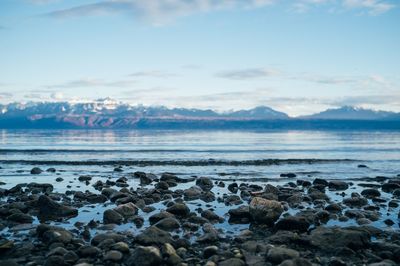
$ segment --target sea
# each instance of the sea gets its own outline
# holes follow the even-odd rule
[[[55,192],[78,191],[89,191],[99,193],[91,185],[98,180],[114,179],[125,175],[133,188],[139,187],[139,181],[132,176],[134,172],[141,171],[158,175],[167,172],[176,174],[182,177],[192,177],[207,176],[218,182],[250,182],[262,185],[268,184],[279,185],[299,179],[312,181],[316,178],[345,180],[356,184],[367,178],[382,176],[393,178],[400,178],[400,132],[394,131],[247,131],[225,130],[221,131],[137,130],[0,130],[0,181],[4,183],[0,188],[10,188],[20,183],[36,182],[53,184]],[[106,204],[82,207],[78,217],[60,223],[65,226],[73,227],[74,221],[86,222],[91,219],[102,221],[102,211],[111,207]],[[234,225],[224,222],[220,227],[231,232],[243,229],[247,225]],[[218,215],[227,216],[227,207],[218,202],[212,207]],[[90,185],[77,181],[79,175],[92,175],[93,179]],[[211,208],[203,202],[193,201],[190,206],[193,210],[201,205],[205,208]],[[31,175],[30,170],[34,167],[40,167],[44,172],[39,175]],[[133,224],[119,226],[120,230],[135,229]],[[397,207],[388,217],[395,219],[399,211]],[[294,173],[297,177],[291,178],[284,177],[284,173]],[[158,211],[166,207],[159,203],[154,205]],[[227,192],[222,188],[216,192],[217,196]],[[56,169],[55,173],[45,171],[52,167]],[[62,177],[62,182],[55,182],[56,177]],[[378,225],[384,227],[383,216]],[[122,172],[115,171],[115,167],[122,167]],[[353,187],[348,192],[357,192],[357,188]],[[145,218],[152,214],[142,213]],[[332,194],[338,201],[340,196]],[[346,225],[356,223],[349,220]],[[389,199],[391,195],[382,195]],[[180,188],[186,188],[184,183]],[[399,228],[397,224],[392,228]]]

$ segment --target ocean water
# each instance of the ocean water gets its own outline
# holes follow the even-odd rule
[[[131,174],[136,171],[150,172],[158,175],[164,172],[172,172],[182,177],[205,176],[226,182],[250,182],[262,185],[266,184],[281,185],[296,179],[281,178],[279,174],[291,172],[297,174],[296,178],[312,180],[316,178],[348,180],[354,184],[346,191],[347,195],[361,188],[356,185],[368,177],[384,176],[392,178],[400,175],[400,132],[388,131],[196,131],[149,131],[47,130],[1,130],[0,135],[0,181],[5,183],[1,188],[11,188],[17,184],[31,182],[54,184],[54,191],[62,193],[69,190],[98,192],[90,185],[99,180],[113,179],[123,176],[129,177],[129,186],[136,188],[140,186],[137,179],[132,178]],[[72,227],[76,221],[87,222],[91,219],[102,220],[102,214],[105,209],[112,208],[112,203],[88,205],[80,209],[79,216],[60,223],[66,227]],[[226,222],[215,226],[229,232],[236,232],[249,226],[228,224],[227,210],[236,206],[226,206],[222,203],[213,202],[212,207],[216,213],[226,218]],[[382,221],[387,218],[397,220],[398,207],[382,212],[382,218],[373,224],[382,228],[387,226]],[[57,169],[56,173],[43,172],[39,175],[31,175],[30,170],[35,166],[45,169],[52,167]],[[206,208],[211,207],[201,200],[187,202],[192,211],[199,207]],[[161,203],[155,203],[157,210],[148,214],[139,212],[145,219],[144,229],[148,224],[147,217],[166,207]],[[93,175],[93,181],[88,185],[76,180],[79,175]],[[225,188],[214,187],[213,191],[217,197],[230,192]],[[117,230],[140,230],[132,224],[118,226]],[[331,191],[330,196],[334,201],[341,201],[343,197]],[[180,184],[177,188],[184,189],[194,184]],[[123,172],[115,172],[114,167],[122,165]],[[390,200],[392,195],[383,193],[382,197]],[[64,182],[55,182],[55,177],[62,177]],[[357,224],[353,219],[342,225]],[[399,229],[397,224],[387,229]],[[330,225],[336,225],[338,221],[330,221]],[[13,234],[6,229],[3,234]],[[360,163],[367,166],[360,169]]]
[[[278,178],[281,172],[295,172],[299,177],[318,176],[329,178],[346,179],[379,176],[377,175],[392,176],[400,173],[400,132],[386,131],[377,132],[365,131],[139,131],[57,130],[53,131],[45,130],[1,130],[0,135],[0,165],[8,165],[2,168],[29,168],[33,165],[47,167],[54,166],[58,168],[78,168],[64,163],[67,162],[97,162],[103,166],[108,163],[113,164],[119,161],[129,162],[152,161],[151,166],[145,166],[146,170],[158,173],[167,171],[189,175],[211,175],[226,178],[230,176],[270,178]],[[247,162],[253,160],[267,160],[270,159],[292,159],[301,160],[290,164],[279,160],[277,165],[255,165]],[[239,162],[239,165],[221,165],[207,164],[197,165],[197,161],[206,161]],[[163,164],[165,161],[193,161],[189,166]],[[326,159],[326,161],[311,164],[304,159]],[[134,163],[129,168],[133,169],[144,168]],[[95,166],[78,166],[88,169],[103,167]],[[366,164],[369,168],[357,168],[358,164]],[[346,158],[350,161],[341,161]]]

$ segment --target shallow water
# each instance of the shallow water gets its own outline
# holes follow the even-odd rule
[[[5,182],[4,188],[9,188],[19,183],[32,182],[53,184],[56,192],[64,192],[68,190],[76,190],[97,192],[91,185],[98,180],[127,176],[135,171],[143,171],[158,174],[165,172],[174,172],[182,177],[197,176],[208,176],[216,180],[250,182],[263,185],[267,182],[274,185],[283,184],[296,179],[281,178],[280,173],[295,172],[298,178],[312,180],[317,177],[327,179],[344,179],[357,183],[359,178],[380,176],[395,177],[400,173],[400,132],[385,131],[381,132],[359,131],[221,131],[105,131],[61,130],[53,131],[31,130],[2,130],[0,134],[0,181]],[[311,163],[304,161],[266,165],[241,164],[237,165],[164,165],[160,163],[149,166],[131,165],[123,167],[124,172],[113,172],[114,167],[120,161],[202,161],[211,159],[236,162],[271,159],[326,159],[331,161]],[[66,228],[72,228],[76,221],[87,222],[91,219],[102,220],[102,212],[114,205],[94,204],[80,209],[79,216],[62,223]],[[382,221],[387,218],[397,219],[398,208],[387,210],[390,214],[383,213],[381,219],[373,224],[388,229]],[[237,232],[249,225],[230,225],[227,218],[224,223],[215,226],[226,231]],[[227,207],[222,203],[212,202],[211,206],[219,216],[226,216],[228,209],[236,206]],[[34,165],[46,169],[53,166],[57,169],[56,173],[45,172],[35,177],[29,173]],[[73,165],[65,163],[72,161],[92,161],[103,162],[112,161],[112,164],[96,165]],[[211,207],[201,200],[188,202],[188,206],[193,210],[199,207],[204,209]],[[139,212],[145,219],[144,229],[148,226],[147,217],[166,207],[159,203],[155,203],[157,210],[148,214]],[[76,180],[78,175],[93,175],[90,186]],[[119,226],[115,230],[139,230],[132,223]],[[353,219],[343,223],[331,219],[328,225],[340,224],[345,225],[356,224]],[[218,196],[227,193],[227,189],[214,187],[213,192]],[[128,182],[131,187],[136,188],[140,186],[138,180],[131,178]],[[336,201],[341,201],[343,197],[331,191],[328,195]],[[359,187],[351,186],[346,193],[359,191]],[[194,184],[180,184],[177,188],[183,189]],[[59,183],[54,181],[56,177],[61,177],[65,180]],[[358,164],[366,164],[368,168],[359,168]],[[398,223],[390,229],[399,229]],[[390,199],[390,195],[383,194],[384,198]],[[337,161],[336,159],[349,159],[349,161]],[[47,161],[57,162],[53,164],[44,163]]]

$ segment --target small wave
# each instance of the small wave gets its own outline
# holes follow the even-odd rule
[[[207,160],[114,160],[104,161],[106,160],[98,161],[70,161],[48,160],[0,160],[0,163],[7,164],[18,164],[41,165],[92,165],[96,166],[107,165],[142,166],[162,166],[166,165],[177,166],[221,166],[225,165],[230,166],[240,166],[244,165],[261,166],[275,165],[292,164],[311,164],[334,163],[346,163],[355,162],[359,160],[345,159],[272,159],[250,160],[218,160],[211,159]]]

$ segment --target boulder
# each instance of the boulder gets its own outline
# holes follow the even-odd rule
[[[250,203],[249,207],[249,211],[250,215],[255,222],[257,223],[271,225],[275,223],[278,219],[284,210],[282,205],[278,201],[270,200],[265,199],[260,197],[254,197]]]

